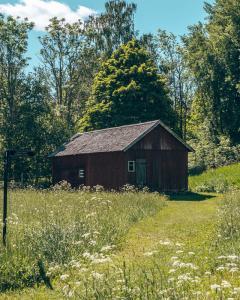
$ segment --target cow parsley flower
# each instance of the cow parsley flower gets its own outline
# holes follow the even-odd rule
[[[68,274],[64,274],[60,276],[60,280],[64,281],[69,278],[69,275]]]

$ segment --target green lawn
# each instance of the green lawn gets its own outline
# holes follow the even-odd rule
[[[236,163],[238,164],[234,164],[227,166],[222,167],[215,169],[211,169],[199,175],[189,177],[189,188],[193,191],[209,191],[224,192],[228,190],[230,188],[235,188],[240,189],[240,163]]]

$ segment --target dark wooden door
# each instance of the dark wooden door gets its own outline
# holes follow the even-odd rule
[[[147,167],[146,160],[144,159],[137,159],[136,162],[136,184],[141,187],[146,186],[147,182]]]

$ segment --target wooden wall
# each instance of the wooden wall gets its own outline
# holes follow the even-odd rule
[[[52,166],[53,168],[53,184],[62,180],[67,180],[75,187],[81,184],[89,186],[101,185],[109,189],[117,189],[128,183],[136,185],[136,173],[128,173],[128,160],[146,159],[147,165],[147,185],[154,189],[162,191],[176,191],[187,190],[188,186],[188,151],[180,142],[159,125],[151,132],[138,142],[126,152],[120,152],[98,153],[59,157],[54,157]],[[85,168],[85,181],[83,182],[79,179],[78,172],[79,168]]]
[[[53,183],[56,183],[62,180],[66,180],[71,183],[71,185],[75,187],[81,184],[88,186],[102,185],[110,189],[112,188],[121,187],[127,182],[127,170],[125,167],[125,154],[122,152],[111,152],[109,153],[103,153],[89,154],[69,156],[58,157],[54,157],[52,163]],[[78,176],[78,172],[79,168],[85,168],[85,181],[82,183]]]
[[[180,191],[188,189],[188,151],[184,146],[165,129],[160,126],[158,126],[137,143],[133,147],[127,151],[127,160],[146,159],[147,163],[147,184],[154,189],[157,189],[163,191]],[[136,179],[136,173],[128,173],[128,182],[135,185]]]

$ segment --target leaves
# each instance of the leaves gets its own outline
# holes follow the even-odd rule
[[[132,40],[115,51],[109,59],[102,63],[100,70],[94,80],[92,95],[88,104],[88,108],[84,117],[80,122],[80,130],[101,128],[152,120],[160,118],[168,124],[173,125],[174,121],[174,114],[171,108],[164,80],[157,72],[157,68],[152,59],[150,54],[143,48],[137,40]]]

